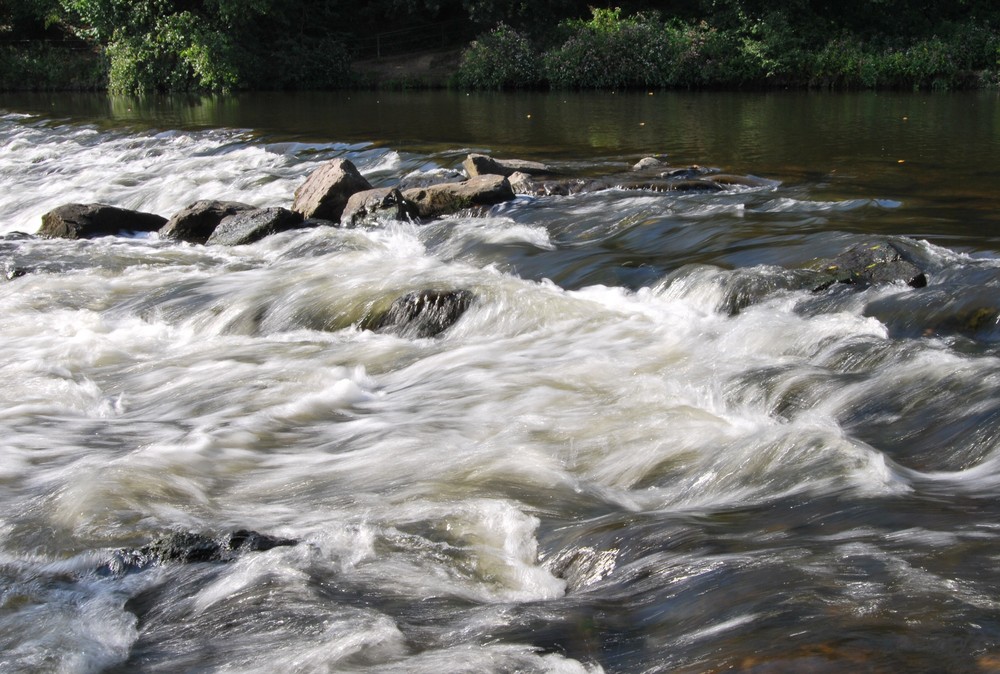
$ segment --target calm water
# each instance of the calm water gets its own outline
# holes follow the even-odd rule
[[[0,266],[31,272],[0,284],[0,672],[998,672],[1000,668],[1000,105],[997,95],[625,94],[487,95],[353,92],[137,102],[67,94],[0,98]],[[775,182],[711,194],[608,191],[570,197],[521,198],[480,213],[352,230],[317,227],[231,248],[171,243],[153,237],[58,241],[32,239],[42,213],[62,203],[96,201],[168,215],[201,198],[284,206],[308,173],[332,157],[349,157],[375,185],[455,171],[469,151],[541,160],[578,174],[618,173],[648,154]],[[928,287],[796,289],[794,269],[868,241],[891,242],[927,271]],[[219,536],[243,527],[301,542],[220,563],[165,563],[121,575],[105,571],[115,554],[176,530]],[[360,330],[357,323],[375,305],[422,288],[471,289],[478,299],[456,325],[437,338],[415,339]]]

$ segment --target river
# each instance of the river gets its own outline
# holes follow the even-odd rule
[[[447,92],[338,92],[138,101],[68,94],[7,95],[0,99],[0,467],[0,672],[998,672],[1000,663],[1000,100],[995,92],[964,94],[660,93],[474,94]],[[282,233],[244,247],[200,246],[141,236],[76,241],[36,239],[41,214],[65,202],[102,202],[168,216],[200,198],[286,206],[307,174],[333,157],[349,158],[374,185],[454,172],[472,151],[542,161],[581,175],[621,172],[647,154],[765,180],[715,193],[608,190],[572,196],[521,197],[482,212],[356,229],[324,227]],[[926,273],[927,285],[794,287],[796,269],[872,241],[898,247]],[[425,288],[471,290],[476,300],[456,324],[437,337],[417,338],[360,329],[359,320],[375,303]],[[109,563],[174,531],[217,539],[242,528],[298,542],[217,561],[162,560],[128,569]]]

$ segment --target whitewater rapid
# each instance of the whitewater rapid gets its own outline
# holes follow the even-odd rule
[[[994,323],[970,331],[909,322],[915,290],[903,285],[812,292],[791,287],[788,269],[851,244],[851,236],[796,234],[791,230],[843,212],[868,218],[904,205],[883,195],[829,202],[779,185],[707,195],[609,193],[518,199],[481,215],[462,214],[431,223],[390,222],[368,229],[317,228],[280,234],[249,246],[209,247],[142,237],[67,241],[30,238],[43,212],[67,202],[102,202],[168,216],[200,198],[285,206],[308,172],[333,156],[349,157],[373,184],[390,184],[404,175],[453,170],[466,148],[421,154],[364,144],[273,141],[250,130],[164,131],[109,130],[8,113],[0,125],[0,261],[29,273],[0,282],[0,610],[0,661],[5,671],[406,671],[700,671],[743,663],[750,653],[794,661],[844,631],[913,629],[931,641],[950,622],[996,620],[995,573],[950,557],[958,549],[983,562],[997,552],[997,529],[986,513],[959,504],[995,496],[1000,483],[1000,372]],[[224,532],[244,527],[293,539],[300,545],[247,554],[228,564],[168,564],[111,578],[96,572],[110,554],[170,531]],[[425,288],[470,289],[477,300],[453,327],[437,338],[416,339],[362,330],[359,323],[374,305]],[[928,269],[931,293],[996,284],[998,263],[918,240],[898,240]],[[870,658],[884,645],[844,646],[834,661]],[[728,265],[744,244],[757,252],[754,265]],[[928,517],[929,503],[953,504]],[[990,653],[988,634],[975,647]]]

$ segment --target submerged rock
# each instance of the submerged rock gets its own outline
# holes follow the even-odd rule
[[[253,206],[239,202],[208,200],[200,200],[188,206],[174,215],[170,219],[159,231],[160,238],[171,239],[203,244],[207,241],[217,227],[225,218],[244,212],[254,210]]]
[[[224,220],[217,226],[207,241],[207,245],[226,245],[230,246],[250,244],[260,240],[270,235],[302,227],[304,223],[301,214],[280,207],[264,208],[239,213]]]
[[[518,172],[530,175],[539,175],[552,174],[553,170],[547,165],[533,161],[514,159],[496,159],[485,154],[472,153],[467,156],[462,165],[469,177],[488,175],[497,175],[508,177],[514,173]]]
[[[140,232],[153,232],[159,230],[167,222],[166,218],[155,214],[129,210],[103,204],[65,204],[43,215],[41,227],[38,232],[41,237],[56,238],[79,239],[121,235]]]
[[[433,218],[457,212],[475,206],[488,206],[514,199],[515,195],[507,178],[503,176],[493,175],[476,176],[464,182],[439,184],[423,188],[415,188],[403,192],[403,198],[415,205],[418,216],[422,218]]]
[[[119,575],[132,571],[137,571],[169,562],[184,563],[215,562],[229,562],[246,553],[264,551],[277,547],[297,545],[299,541],[274,537],[251,530],[239,530],[216,538],[191,532],[175,532],[156,539],[145,546],[118,550],[99,571],[111,575]]]
[[[474,294],[467,290],[442,291],[438,290],[424,290],[408,293],[396,299],[385,313],[371,318],[361,325],[365,329],[421,338],[436,336],[455,324],[471,305],[474,299]]]
[[[395,188],[379,188],[356,193],[350,197],[340,219],[340,224],[345,227],[353,227],[378,220],[380,218],[387,218],[399,220],[407,220],[416,216],[417,210],[414,205],[406,201],[401,192]]]
[[[304,219],[314,218],[339,221],[348,201],[353,194],[372,189],[372,185],[362,176],[353,163],[345,159],[333,159],[312,172],[301,186],[295,191],[292,210],[302,215]]]
[[[927,278],[924,272],[914,263],[906,259],[904,251],[889,242],[868,242],[856,245],[832,259],[816,265],[822,276],[814,289],[818,291],[826,289],[836,283],[850,284],[860,288],[876,285],[902,282],[914,288],[924,288],[927,284]]]

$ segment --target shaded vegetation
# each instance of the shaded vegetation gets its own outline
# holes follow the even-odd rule
[[[463,88],[502,89],[536,87],[574,88],[811,86],[845,88],[908,88],[947,89],[996,85],[1000,51],[1000,6],[989,0],[681,0],[669,3],[627,0],[610,7],[575,0],[529,3],[519,0],[376,0],[360,3],[337,0],[0,0],[0,88],[108,88],[115,92],[341,88],[360,85],[349,65],[355,58],[380,54],[384,47],[407,36],[407,49],[442,47],[441,39],[463,43],[476,33],[481,36],[467,47],[452,83]],[[436,35],[434,44],[419,37]]]

